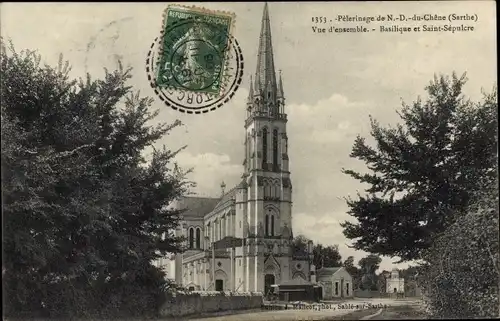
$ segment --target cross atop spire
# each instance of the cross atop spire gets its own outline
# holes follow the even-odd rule
[[[264,6],[262,19],[258,54],[255,81],[255,90],[259,92],[266,93],[270,90],[275,95],[277,87],[276,82],[276,78],[274,65],[273,50],[272,46],[270,22],[267,1]]]

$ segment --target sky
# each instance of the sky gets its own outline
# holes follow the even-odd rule
[[[369,115],[388,126],[400,122],[396,112],[403,102],[410,103],[420,96],[425,97],[425,88],[436,74],[466,73],[469,80],[463,91],[474,100],[481,99],[481,90],[490,91],[496,80],[496,9],[494,1],[467,1],[406,2],[289,2],[270,2],[269,7],[276,70],[281,68],[287,104],[290,168],[293,185],[293,235],[301,234],[325,245],[337,244],[344,259],[352,254],[357,261],[367,254],[349,248],[350,241],[343,236],[340,222],[350,219],[343,197],[354,196],[365,188],[341,171],[342,167],[365,171],[363,164],[348,157],[357,134],[369,138]],[[160,31],[163,11],[168,3],[0,3],[1,36],[12,40],[16,49],[36,49],[47,63],[56,65],[60,53],[73,65],[71,76],[80,77],[89,72],[95,79],[104,76],[103,67],[116,68],[118,58],[127,66],[132,66],[134,76],[129,83],[144,96],[156,97],[146,80],[145,59],[151,44]],[[222,180],[229,188],[239,182],[242,172],[245,108],[250,76],[255,70],[263,3],[192,3],[206,8],[233,12],[236,17],[233,35],[238,39],[244,55],[245,67],[243,83],[231,101],[218,110],[202,115],[185,115],[169,108],[156,99],[153,107],[160,110],[158,121],[173,123],[178,118],[185,124],[158,142],[173,150],[188,145],[176,158],[181,167],[195,169],[189,178],[198,184],[193,192],[205,196],[220,196]],[[463,21],[454,23],[474,26],[474,31],[458,33],[425,32],[405,34],[393,33],[313,33],[311,18],[325,16],[333,20],[339,15],[373,16],[426,14],[453,15],[477,15],[477,21]],[[393,265],[397,258],[384,257],[380,269],[405,268],[407,264]],[[380,22],[366,25],[362,23],[334,23],[338,27],[363,25],[379,29]],[[412,26],[427,24],[449,24],[449,22],[408,22]]]

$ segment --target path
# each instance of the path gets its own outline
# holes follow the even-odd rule
[[[295,309],[272,311],[262,311],[229,315],[190,319],[190,321],[235,321],[240,320],[245,321],[278,320],[288,321],[295,320],[327,320],[333,317],[341,316],[357,310],[356,307],[364,306],[366,307],[371,305],[374,314],[379,310],[378,305],[396,306],[401,305],[415,304],[415,300],[399,300],[380,298],[372,299],[353,299],[344,301],[340,303],[334,303],[316,306],[304,306],[299,309]]]

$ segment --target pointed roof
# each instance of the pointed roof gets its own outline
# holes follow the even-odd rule
[[[219,198],[201,197],[187,196],[178,201],[178,205],[179,209],[186,210],[182,214],[183,217],[200,218],[212,211],[219,200]]]
[[[330,267],[328,268],[322,268],[317,270],[317,273],[316,271],[317,276],[329,276],[333,275],[342,268],[340,267]]]
[[[212,209],[214,210],[219,209],[224,206],[224,205],[235,197],[237,191],[237,187],[235,187],[223,195]]]
[[[268,84],[270,83],[272,87],[272,91],[276,92],[276,78],[274,64],[273,51],[271,37],[271,32],[269,14],[267,1],[264,6],[261,28],[257,61],[256,76],[255,82],[256,90],[264,92]]]

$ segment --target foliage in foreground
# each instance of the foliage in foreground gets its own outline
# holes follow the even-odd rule
[[[354,241],[354,248],[378,255],[397,256],[404,261],[421,259],[422,252],[432,245],[434,237],[447,229],[468,207],[473,194],[480,189],[479,182],[486,177],[493,178],[497,176],[497,104],[496,91],[485,95],[482,101],[474,103],[462,95],[462,89],[466,82],[465,75],[459,78],[454,75],[450,78],[442,76],[435,78],[427,88],[428,98],[425,102],[419,99],[411,105],[404,105],[400,113],[403,124],[399,124],[394,128],[385,128],[373,119],[371,135],[376,143],[375,147],[368,145],[363,137],[357,137],[350,156],[366,163],[369,172],[361,173],[350,170],[343,171],[360,182],[370,185],[365,195],[358,195],[357,199],[347,199],[350,214],[357,222],[343,222],[344,235]]]
[[[68,78],[69,68],[61,62],[56,68],[40,64],[41,57],[31,51],[15,52],[12,45],[7,48],[2,41],[1,65],[2,161],[3,228],[4,313],[8,316],[47,317],[148,315],[155,312],[162,297],[162,288],[168,286],[163,272],[152,265],[152,261],[163,255],[180,251],[181,240],[170,232],[177,226],[179,212],[167,210],[166,205],[186,191],[185,173],[171,164],[175,153],[166,149],[155,151],[148,162],[143,151],[180,123],[152,126],[147,125],[158,113],[149,111],[152,101],[132,92],[126,84],[131,70],[106,71],[104,79],[72,81]]]
[[[454,75],[451,79],[443,76],[435,79],[427,88],[429,97],[425,103],[419,99],[411,106],[404,106],[400,115],[404,123],[394,128],[384,128],[372,120],[372,135],[376,142],[376,148],[368,146],[360,136],[356,139],[351,156],[365,162],[371,173],[364,174],[348,170],[343,171],[361,182],[369,184],[366,196],[358,195],[358,200],[348,199],[349,214],[357,219],[357,223],[343,222],[345,236],[354,240],[354,248],[381,255],[398,256],[404,261],[419,259],[426,263],[418,267],[417,282],[422,288],[428,310],[433,318],[460,318],[497,317],[499,313],[499,244],[498,175],[497,88],[490,94],[485,94],[481,102],[473,103],[462,95],[462,89],[466,81],[464,76],[459,78]]]
[[[432,316],[454,318],[498,317],[499,311],[499,283],[500,279],[499,262],[499,241],[498,182],[494,180],[485,186],[465,215],[462,216],[439,237],[425,254],[426,265],[422,267],[420,280],[425,292],[426,300]]]

